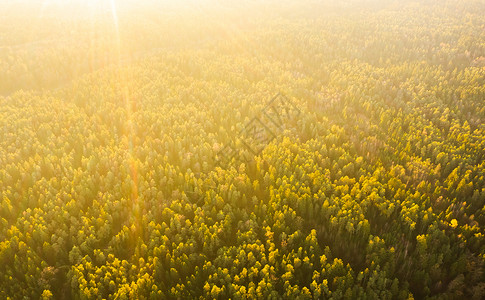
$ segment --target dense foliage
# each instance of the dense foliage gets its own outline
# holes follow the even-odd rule
[[[485,3],[481,1],[451,1],[353,1],[334,4],[309,1],[189,3],[184,5],[145,3],[132,6],[120,1],[114,14],[109,0],[82,4],[4,2],[0,4],[0,138],[0,298],[65,299],[266,298],[400,299],[419,298],[485,298]],[[241,130],[277,92],[286,95],[302,113],[289,120],[265,148],[246,163],[234,160],[225,165],[217,162],[221,150],[231,142],[248,154],[238,139]]]

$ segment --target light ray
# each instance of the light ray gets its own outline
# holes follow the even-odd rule
[[[120,64],[121,62],[121,38],[119,28],[119,23],[117,11],[115,3],[115,0],[110,0],[110,9],[113,20],[114,30],[115,28],[115,41],[117,49],[117,63]]]

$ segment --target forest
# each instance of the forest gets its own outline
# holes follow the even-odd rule
[[[0,0],[0,299],[485,299],[485,0],[348,0],[344,1],[314,0],[179,0],[71,0]]]

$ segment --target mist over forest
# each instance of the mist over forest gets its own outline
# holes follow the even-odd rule
[[[1,0],[0,5],[0,299],[485,299],[485,0],[364,1],[270,0],[234,1],[196,0]]]

